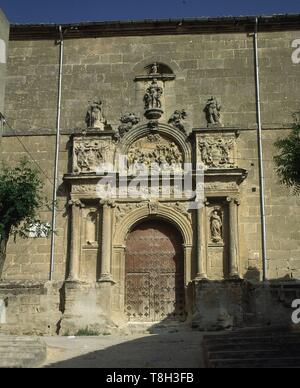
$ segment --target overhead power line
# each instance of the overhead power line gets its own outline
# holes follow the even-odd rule
[[[0,119],[14,134],[24,150],[29,156],[38,169],[52,186],[53,186],[53,181],[41,167],[32,154],[23,142],[20,137],[17,133],[8,122],[4,115],[0,112]]]

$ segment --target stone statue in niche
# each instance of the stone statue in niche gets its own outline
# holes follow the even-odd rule
[[[162,105],[161,98],[163,94],[163,88],[158,85],[157,79],[153,79],[152,83],[151,84],[146,91],[146,93],[144,97],[145,106],[145,110],[156,109],[161,109]]]
[[[105,125],[107,124],[107,120],[105,118],[103,114],[102,107],[102,101],[91,102],[89,108],[86,115],[86,122],[88,129],[94,129],[102,131],[106,130],[105,129]]]
[[[159,74],[159,65],[156,63],[155,63],[151,66],[151,70],[150,75],[155,75]]]
[[[148,87],[144,96],[145,110],[145,115],[147,119],[152,120],[159,120],[163,113],[162,107],[162,103],[161,99],[163,94],[163,88],[159,85],[158,81],[155,77],[152,82],[149,87]]]
[[[233,168],[236,166],[232,160],[232,150],[234,146],[234,139],[228,139],[221,137],[217,138],[209,137],[210,138],[205,138],[199,142],[199,148],[201,152],[201,156],[203,164],[209,167],[214,168]]]
[[[217,100],[216,98],[212,97],[207,101],[204,111],[206,114],[206,116],[208,127],[213,126],[222,126],[221,119],[221,106]]]
[[[214,211],[212,213],[210,220],[211,240],[215,243],[219,243],[223,241],[223,224],[221,211],[217,209],[214,209]]]
[[[76,158],[75,168],[75,172],[84,173],[93,172],[97,172],[98,169],[100,169],[105,158],[104,156],[106,151],[108,150],[109,146],[104,147],[100,145],[98,141],[86,141],[75,144],[74,149],[75,154]]]
[[[94,245],[98,240],[98,216],[97,212],[90,212],[87,217],[86,222],[86,241],[87,245]]]
[[[120,120],[121,124],[118,129],[119,131],[119,133],[117,137],[120,138],[122,137],[132,129],[135,125],[139,124],[140,120],[134,113],[130,113],[123,115]]]
[[[184,121],[187,117],[187,114],[185,110],[176,110],[169,120],[169,122],[168,123],[174,126],[180,130],[181,132],[186,133],[185,127],[184,125]]]

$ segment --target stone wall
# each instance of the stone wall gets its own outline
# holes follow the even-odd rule
[[[60,323],[62,316],[64,302],[62,296],[62,283],[54,283],[22,282],[2,282],[0,286],[0,297],[3,319],[0,323],[0,332],[5,334],[20,335],[56,335],[60,330]]]
[[[143,71],[144,66],[158,59],[170,65],[177,77],[173,88],[166,100],[166,113],[162,120],[167,120],[176,108],[185,108],[189,115],[187,120],[189,129],[205,127],[205,116],[203,108],[208,97],[215,94],[223,105],[223,124],[245,129],[239,139],[238,166],[249,170],[249,176],[243,187],[240,233],[243,265],[246,273],[248,266],[261,268],[258,165],[255,127],[256,117],[253,53],[253,38],[240,33],[230,34],[108,38],[67,40],[65,46],[63,93],[62,126],[68,130],[85,127],[84,120],[88,101],[98,96],[104,100],[104,110],[109,122],[116,130],[121,113],[132,111],[142,116],[143,108],[134,78]],[[299,32],[285,32],[261,33],[259,39],[261,68],[263,123],[265,128],[264,140],[267,186],[268,242],[271,277],[282,277],[292,272],[295,276],[299,275],[299,232],[293,218],[297,216],[299,200],[288,195],[288,191],[279,185],[272,160],[275,151],[273,145],[275,140],[286,133],[282,128],[289,127],[292,120],[291,114],[300,107],[299,65],[292,64],[292,41],[298,37]],[[39,136],[22,138],[28,147],[51,181],[53,172],[54,136],[42,136],[45,130],[55,130],[59,49],[53,41],[25,41],[10,42],[8,78],[6,98],[6,112],[13,128],[29,134],[35,132]],[[49,243],[45,240],[35,241],[19,242],[17,246],[11,245],[6,270],[7,278],[31,278],[30,262],[35,268],[35,276],[47,279]],[[66,259],[66,218],[59,219],[58,267],[57,276],[61,279]],[[24,155],[24,150],[16,138],[5,138],[2,157],[10,162]],[[62,138],[60,173],[60,179],[67,171],[67,136]],[[51,194],[51,185],[45,177],[47,195]],[[59,211],[64,214],[65,198],[62,197]],[[22,257],[16,253],[22,251]]]

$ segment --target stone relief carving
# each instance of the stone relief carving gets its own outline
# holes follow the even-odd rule
[[[149,210],[149,212],[151,215],[155,215],[158,214],[159,208],[159,203],[157,202],[149,202],[148,206]]]
[[[176,110],[169,120],[168,123],[179,129],[182,132],[186,134],[185,125],[184,126],[184,121],[187,117],[187,114],[185,110]]]
[[[97,101],[95,102],[91,102],[86,115],[86,120],[87,128],[90,129],[96,129],[102,131],[106,130],[105,129],[105,125],[107,124],[107,120],[105,118],[103,114],[102,107],[102,101]]]
[[[115,217],[116,225],[118,225],[127,214],[137,209],[144,207],[147,204],[143,203],[128,203],[126,204],[118,204],[115,209]]]
[[[74,172],[78,173],[82,173],[95,172],[100,169],[102,164],[106,161],[106,156],[109,149],[109,145],[101,145],[99,141],[95,140],[87,140],[78,143],[74,145],[74,154],[75,158],[74,165]]]
[[[119,133],[115,136],[118,138],[121,138],[127,133],[135,126],[140,123],[140,118],[138,117],[133,113],[129,113],[124,115],[120,118],[121,124],[118,129]]]
[[[72,192],[75,194],[80,194],[78,193],[87,194],[91,194],[95,195],[96,193],[97,186],[96,185],[92,185],[89,184],[85,185],[77,185],[72,187]]]
[[[223,240],[223,226],[222,213],[220,209],[215,208],[212,212],[210,218],[211,241],[215,243],[221,243]]]
[[[164,169],[173,169],[182,167],[183,160],[183,156],[177,145],[175,143],[168,140],[157,134],[155,135],[150,135],[147,137],[140,140],[133,144],[128,153],[128,166],[132,173],[136,173],[137,171],[144,170],[151,167],[151,165],[155,165],[159,170]]]
[[[227,138],[220,137],[218,138],[208,137],[199,141],[199,148],[201,153],[201,157],[203,164],[209,167],[214,168],[234,168],[235,165],[232,159],[232,152],[234,147],[235,141],[233,138],[225,139]]]
[[[169,203],[165,203],[167,206],[172,208],[177,211],[178,211],[186,217],[191,224],[192,221],[192,216],[191,212],[189,212],[188,208],[188,204],[183,202],[171,202]]]
[[[221,119],[221,106],[217,100],[216,98],[212,97],[207,102],[204,111],[206,114],[206,116],[208,127],[213,126],[222,126]]]
[[[214,191],[230,191],[234,190],[234,191],[238,190],[238,187],[236,183],[219,182],[217,183],[205,183],[205,190]]]

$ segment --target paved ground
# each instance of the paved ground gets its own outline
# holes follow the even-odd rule
[[[48,354],[47,361],[44,367],[57,368],[203,368],[202,347],[203,334],[195,332],[185,332],[183,333],[131,336],[121,336],[85,337],[79,337],[74,339],[65,337],[60,337],[44,338],[48,346]]]

